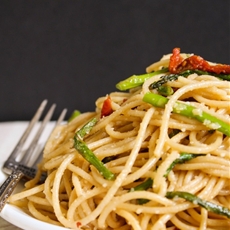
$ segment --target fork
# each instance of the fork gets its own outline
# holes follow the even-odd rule
[[[5,173],[9,175],[0,187],[0,213],[7,202],[8,197],[12,194],[18,183],[22,178],[31,179],[35,177],[37,169],[36,168],[37,163],[39,162],[42,156],[43,151],[42,150],[39,154],[35,154],[35,150],[38,144],[39,140],[49,121],[50,121],[55,109],[56,105],[54,103],[49,109],[42,122],[38,122],[47,104],[47,100],[43,100],[33,117],[29,123],[28,126],[17,144],[11,154],[5,162],[2,169]],[[37,131],[33,136],[32,140],[30,141],[29,146],[23,155],[23,148],[31,137],[32,133],[37,123],[40,123],[40,126]],[[53,130],[63,121],[67,111],[65,108],[61,113],[57,121]],[[44,144],[42,148],[43,149]]]

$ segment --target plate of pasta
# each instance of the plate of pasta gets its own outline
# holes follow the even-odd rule
[[[174,48],[172,53],[165,55],[158,61],[148,66],[144,74],[134,75],[118,82],[116,86],[117,90],[95,99],[95,111],[79,113],[55,129],[45,145],[42,161],[39,165],[38,175],[42,173],[48,174],[43,184],[39,182],[39,176],[25,184],[25,189],[18,191],[10,197],[3,216],[12,207],[28,224],[24,229],[39,229],[34,226],[39,222],[44,229],[74,229],[141,230],[210,229],[220,229],[225,230],[230,229],[230,66],[226,64],[218,64],[210,62],[195,54],[181,53],[179,48]]]

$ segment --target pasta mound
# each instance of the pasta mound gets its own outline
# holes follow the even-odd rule
[[[148,93],[160,94],[158,89],[151,89],[150,85],[160,80],[165,73],[161,73],[147,79],[142,84],[124,92],[119,91],[110,93],[97,99],[95,111],[81,114],[71,121],[61,125],[54,130],[45,146],[43,160],[39,165],[39,169],[36,178],[25,184],[25,190],[10,197],[10,202],[29,211],[31,215],[42,221],[72,229],[108,229],[124,230],[129,229],[142,230],[165,229],[169,230],[178,229],[230,229],[230,218],[218,214],[198,204],[196,199],[192,202],[180,197],[171,198],[167,197],[167,192],[186,192],[194,195],[203,201],[212,203],[228,210],[230,209],[230,137],[225,133],[221,132],[220,124],[204,119],[204,122],[185,116],[178,111],[174,111],[176,103],[180,102],[190,106],[194,106],[193,115],[200,118],[204,112],[228,125],[227,130],[230,125],[230,83],[211,74],[202,74],[192,73],[185,77],[179,76],[176,80],[166,82],[163,86],[169,87],[175,91],[167,97],[167,104],[163,107],[156,107],[144,101],[143,97]],[[97,118],[98,121],[84,138],[84,142],[100,161],[115,175],[115,179],[111,180],[104,178],[94,165],[90,164],[74,146],[75,133],[93,118]],[[165,55],[162,59],[147,68],[148,74],[169,67],[170,55]],[[104,102],[110,98],[112,112],[106,116],[102,116]],[[178,163],[174,163],[184,153],[193,154],[194,158]],[[44,172],[48,174],[44,183],[39,184],[39,176]],[[150,178],[152,182],[145,188],[140,187]],[[190,55],[180,54],[184,58]]]

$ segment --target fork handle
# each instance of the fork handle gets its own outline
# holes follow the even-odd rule
[[[22,171],[18,170],[15,170],[10,174],[0,187],[0,212],[1,212],[7,202],[7,200],[12,193],[16,187],[18,183],[24,175]]]

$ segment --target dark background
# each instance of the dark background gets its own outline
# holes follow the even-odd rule
[[[58,103],[55,118],[62,108],[67,107],[70,114],[74,109],[79,109],[83,112],[95,110],[95,99],[115,90],[115,84],[133,74],[144,73],[147,66],[161,58],[163,54],[170,53],[174,47],[180,47],[182,52],[195,53],[210,61],[230,64],[230,1],[226,0],[211,1],[207,0],[175,1],[165,0],[153,1],[136,0],[124,1],[107,0],[97,1],[92,0],[80,1],[72,1],[46,0],[42,1],[2,0],[0,4],[0,121],[29,120],[42,100],[47,98],[50,103]]]

